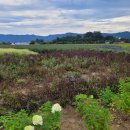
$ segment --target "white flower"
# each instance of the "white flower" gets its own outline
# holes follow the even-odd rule
[[[34,127],[30,125],[28,126],[27,126],[23,129],[26,130],[34,130]]]
[[[61,112],[62,109],[61,106],[57,103],[53,105],[52,108],[52,113],[59,112]]]
[[[32,119],[33,124],[36,125],[43,125],[43,121],[42,116],[36,115],[34,115]]]
[[[93,99],[95,97],[92,95],[90,95],[90,98]]]

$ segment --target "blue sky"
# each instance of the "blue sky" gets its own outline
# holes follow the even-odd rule
[[[130,0],[0,0],[0,33],[3,34],[33,34],[44,35],[61,33],[72,32],[80,33],[84,33],[88,31],[92,31],[113,32],[126,31],[130,31]]]

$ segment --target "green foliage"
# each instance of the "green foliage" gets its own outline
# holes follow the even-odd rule
[[[99,95],[99,97],[102,102],[105,106],[109,106],[112,101],[112,99],[114,95],[114,94],[111,90],[110,88],[106,88],[104,91],[103,89]]]
[[[119,91],[122,93],[128,93],[126,92],[130,93],[130,78],[129,77],[125,80],[121,80],[119,83]]]
[[[36,54],[38,54],[32,51],[30,51],[26,49],[21,49],[17,50],[19,49],[15,49],[9,48],[11,49],[6,48],[8,49],[2,48],[0,50],[0,55],[7,54],[12,54],[23,55]]]
[[[40,112],[44,113],[49,112],[50,114],[52,106],[52,102],[48,101],[49,102],[44,103],[39,109]]]
[[[74,43],[72,44],[83,43],[92,43],[90,44],[99,43],[111,43],[125,41],[130,42],[129,39],[119,39],[112,36],[103,36],[102,33],[98,32],[88,32],[83,35],[70,36],[66,36],[61,38],[57,38],[52,41],[52,43],[65,44],[70,44]]]
[[[88,97],[87,95],[79,94],[81,95],[77,95],[75,98],[75,100],[74,105],[75,105],[78,112],[82,115],[85,120],[85,122],[87,126],[88,130],[107,130],[111,129],[109,127],[109,123],[111,119],[111,116],[108,110],[103,108],[99,106],[97,102],[94,100],[92,96]]]
[[[56,66],[57,64],[57,62],[55,58],[51,58],[47,59],[44,59],[41,61],[41,65],[47,68],[51,68]]]
[[[86,98],[87,100],[87,95],[83,94],[81,94],[76,96],[75,97],[75,103],[78,104],[76,103],[81,102],[85,100]]]
[[[122,94],[118,94],[114,96],[112,100],[112,104],[111,105],[115,107],[115,108],[121,112],[130,113],[130,93],[128,94],[129,93],[124,93]]]
[[[80,73],[75,71],[68,71],[67,74],[68,77],[72,76],[75,77],[80,77]]]
[[[44,44],[48,43],[43,40],[37,39],[36,40],[32,40],[30,43],[30,45],[39,44]]]
[[[38,130],[60,130],[60,113],[58,112],[53,113],[51,112],[52,104],[49,100],[48,102],[47,102],[40,107],[38,113],[41,113],[43,118],[43,126],[40,127],[42,128]]]
[[[60,113],[58,112],[54,113],[48,113],[48,116],[44,117],[43,116],[44,124],[45,125],[43,125],[41,130],[60,130]]]
[[[124,113],[130,113],[130,79],[126,79],[128,80],[121,80],[119,86],[119,93],[112,98],[112,102],[111,106]]]
[[[100,44],[102,43],[94,44],[96,42],[92,42],[90,45],[90,43],[86,44],[82,44],[82,42],[79,42],[79,43],[76,41],[75,40],[76,45],[74,44],[47,44],[39,45],[41,44],[32,45],[32,44],[30,45],[15,45],[15,48],[18,52],[19,53],[21,52],[22,55],[22,53],[23,52],[19,51],[20,50],[26,49],[30,50],[34,52],[41,53],[51,52],[62,51],[80,50],[92,50],[108,52],[116,52],[128,54],[127,53],[129,54],[130,45],[128,44],[122,43],[124,44],[107,44],[107,48],[108,47],[110,47],[109,49],[105,48],[106,44]],[[0,48],[10,48],[10,46],[6,45],[1,45]],[[112,50],[114,49],[110,49],[112,46],[112,48],[114,47],[121,48],[121,50],[116,49]],[[34,44],[35,42],[32,43]],[[107,43],[107,41],[105,42]],[[16,49],[20,49],[18,50]],[[15,54],[17,54],[16,52]]]
[[[16,113],[8,113],[7,115],[3,116],[0,117],[0,123],[4,124],[0,127],[2,127],[5,129],[3,130],[23,130],[25,126],[29,124],[31,120],[31,119],[28,115],[25,110],[21,110],[21,111],[15,114]]]
[[[34,126],[36,129],[41,130],[60,130],[60,112],[51,113],[53,112],[51,112],[52,104],[50,101],[48,101],[39,108],[38,112],[34,113],[33,112],[31,116],[30,114],[29,116],[25,110],[21,110],[21,111],[15,114],[16,113],[11,113],[11,112],[6,115],[0,117],[0,124],[1,124],[0,128],[3,128],[5,130],[24,130],[25,126],[27,126],[31,124],[32,124],[32,116],[33,115],[41,115],[43,119],[43,125]]]

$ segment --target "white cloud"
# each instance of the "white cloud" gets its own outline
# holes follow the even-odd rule
[[[31,0],[1,0],[0,3],[0,5],[22,5],[31,3]]]
[[[119,18],[115,18],[107,20],[102,21],[102,22],[87,20],[79,20],[79,21],[75,19],[66,19],[59,17],[58,19],[58,17],[54,19],[53,20],[54,16],[51,20],[51,16],[48,16],[48,19],[29,19],[24,21],[16,22],[11,22],[7,24],[6,23],[0,24],[0,26],[7,27],[11,28],[16,31],[17,31],[18,29],[20,34],[24,34],[25,32],[31,34],[35,32],[37,34],[41,35],[45,35],[59,33],[72,32],[83,33],[89,31],[95,31],[112,32],[124,31],[130,29],[129,27],[128,29],[128,25],[130,22],[130,16],[126,17]]]
[[[75,8],[68,9],[66,8],[59,7],[61,2],[58,3],[58,8],[57,5],[56,7],[54,2],[58,2],[60,0],[6,0],[0,0],[0,7],[1,5],[0,14],[0,33],[22,34],[28,33],[30,34],[34,33],[35,34],[45,35],[59,33],[72,32],[83,33],[89,31],[94,31],[113,32],[130,30],[130,25],[129,27],[130,19],[130,14],[124,12],[129,12],[129,9],[123,7],[120,11],[111,8],[107,10],[107,9],[101,11],[96,8],[78,8],[78,10]],[[71,3],[76,3],[76,0],[70,0],[68,1],[74,1]],[[2,7],[6,7],[7,10],[3,10]],[[82,1],[86,1],[84,0],[78,0],[78,2]],[[95,1],[100,1],[98,0],[92,0]],[[75,5],[78,6],[78,4]],[[62,6],[64,5],[63,3]]]

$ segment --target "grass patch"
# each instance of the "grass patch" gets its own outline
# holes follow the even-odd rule
[[[0,51],[0,55],[7,54],[12,54],[25,55],[34,54],[38,54],[35,52],[31,51],[27,49],[20,49],[6,48],[1,48]]]

